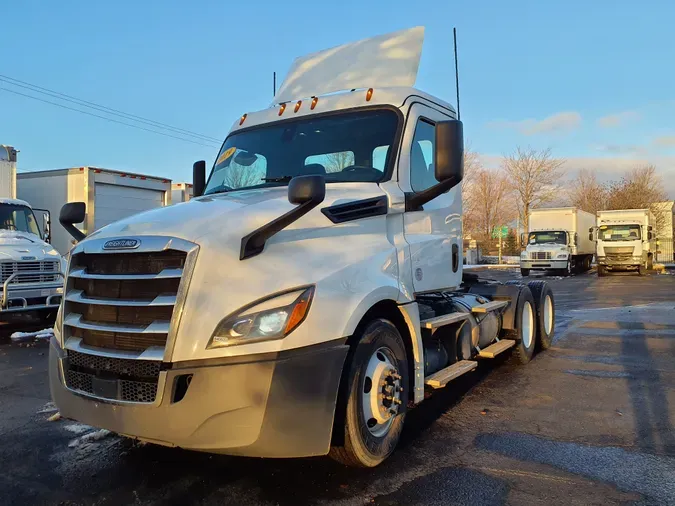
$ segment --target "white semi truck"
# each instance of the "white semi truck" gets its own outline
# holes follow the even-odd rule
[[[270,107],[238,117],[224,143],[205,185],[205,162],[194,164],[194,198],[183,204],[155,210],[125,219],[84,238],[74,225],[84,218],[84,203],[64,206],[59,220],[81,240],[70,254],[66,293],[50,348],[50,384],[53,398],[63,416],[151,443],[226,454],[268,457],[294,457],[329,454],[348,465],[373,467],[394,452],[408,410],[425,399],[425,394],[476,368],[478,362],[512,349],[517,361],[527,364],[537,347],[549,348],[554,330],[554,296],[545,282],[506,285],[461,274],[463,145],[462,126],[451,104],[413,88],[423,37],[422,27],[335,48],[297,59]]]
[[[16,199],[16,165],[17,151],[13,147],[2,145],[0,149],[0,323],[5,323],[30,312],[32,316],[38,315],[47,320],[53,319],[61,301],[63,290],[63,272],[65,268],[65,262],[56,250],[49,244],[50,222],[48,212],[42,211],[43,219],[39,221],[29,203],[23,200]]]
[[[649,270],[653,269],[653,261],[656,250],[656,239],[653,232],[655,217],[652,211],[648,209],[630,209],[624,210],[598,211],[597,216],[597,250],[598,276],[605,276],[607,272],[633,270],[643,275]],[[589,238],[593,237],[594,228],[589,228]]]
[[[592,259],[595,252],[595,240],[585,232],[595,225],[596,217],[592,214],[573,207],[553,208],[532,210],[529,214],[529,230],[524,242],[526,249],[521,253],[520,266],[522,276],[528,276],[532,270],[554,271],[569,275],[574,272],[580,272],[590,270],[592,263]]]

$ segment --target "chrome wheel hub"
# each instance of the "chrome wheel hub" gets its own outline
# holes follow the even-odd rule
[[[369,360],[364,377],[362,392],[362,407],[367,428],[371,434],[377,437],[381,437],[387,434],[402,404],[401,395],[403,388],[401,384],[401,377],[395,365],[396,361],[392,350],[387,347],[381,347],[374,352]]]

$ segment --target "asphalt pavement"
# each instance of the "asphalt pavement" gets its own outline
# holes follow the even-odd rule
[[[289,505],[322,504],[357,505],[504,505],[675,504],[675,277],[671,274],[642,277],[631,274],[597,278],[592,272],[567,278],[549,278],[556,298],[557,320],[554,346],[525,366],[516,365],[506,356],[483,364],[409,412],[403,439],[397,452],[381,466],[372,470],[348,469],[326,458],[271,460],[227,457],[139,444],[69,420],[54,420],[47,379],[47,342],[13,343],[0,338],[0,504],[93,505]],[[516,270],[480,272],[480,276],[502,279],[520,277]]]

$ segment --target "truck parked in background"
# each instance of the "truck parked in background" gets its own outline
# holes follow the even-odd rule
[[[555,310],[552,291],[543,280],[520,285],[485,282],[462,272],[462,218],[463,128],[452,105],[414,88],[424,31],[415,28],[335,48],[297,59],[270,107],[243,115],[234,122],[205,185],[205,162],[194,163],[194,198],[187,203],[149,211],[117,222],[80,241],[71,251],[64,300],[50,345],[50,385],[53,398],[63,416],[152,443],[227,454],[266,457],[294,457],[329,454],[347,465],[374,467],[395,451],[409,407],[422,402],[428,393],[475,369],[478,363],[512,348],[516,362],[529,363],[536,347],[549,348],[554,330]],[[84,204],[74,202],[63,207],[59,220],[79,237],[73,225],[84,219]]]
[[[596,217],[592,214],[573,207],[532,210],[529,215],[529,230],[524,242],[526,249],[521,253],[520,266],[522,276],[528,276],[532,270],[540,270],[545,271],[552,270],[567,275],[576,272],[586,271],[590,269],[595,251],[595,240],[587,234],[587,230],[595,225]]]
[[[189,201],[193,196],[193,185],[190,183],[172,183],[172,190],[171,203],[175,204]]]
[[[81,229],[85,234],[89,234],[109,224],[142,211],[165,206],[171,204],[171,181],[164,178],[92,167],[79,167],[74,168],[23,173],[18,174],[18,196],[24,200],[28,201],[39,207],[49,210],[51,214],[57,216],[62,206],[68,202],[81,201],[85,202],[87,207],[87,215]],[[74,243],[73,239],[58,222],[52,228],[52,244],[63,256],[70,250]]]
[[[656,239],[652,229],[655,223],[655,217],[652,211],[648,209],[630,209],[624,210],[598,211],[597,216],[597,250],[598,276],[604,276],[610,271],[633,270],[642,275],[653,268],[654,255],[656,251]],[[590,228],[588,238],[593,237],[594,228]]]
[[[53,319],[60,303],[63,290],[63,273],[66,265],[61,256],[49,243],[50,222],[48,213],[43,213],[43,219],[39,221],[28,202],[16,198],[16,170],[17,152],[13,147],[2,145],[0,149],[0,325],[22,313],[37,313],[46,320]]]

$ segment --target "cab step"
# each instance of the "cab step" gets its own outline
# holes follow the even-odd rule
[[[509,304],[509,300],[494,300],[483,304],[472,307],[472,313],[487,313],[505,307]]]
[[[436,372],[425,378],[425,384],[435,389],[442,388],[454,379],[464,374],[473,370],[477,367],[478,363],[474,361],[462,360]]]
[[[478,356],[482,358],[492,358],[512,347],[516,344],[516,341],[512,340],[503,339],[503,340],[498,341],[485,348],[480,350]]]
[[[469,313],[455,312],[420,321],[421,327],[426,329],[433,330],[443,326],[462,321],[469,319]]]

